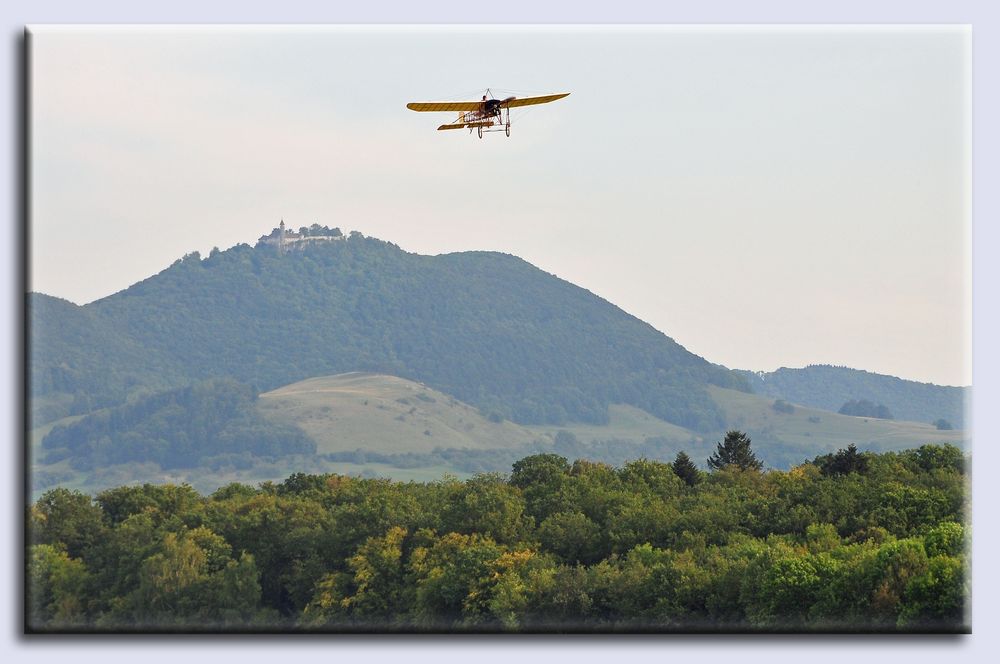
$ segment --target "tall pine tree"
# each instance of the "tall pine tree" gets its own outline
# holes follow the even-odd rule
[[[679,451],[672,465],[673,472],[688,485],[693,486],[699,482],[701,478],[698,469],[685,452]]]
[[[717,450],[707,461],[709,467],[715,471],[730,466],[735,466],[743,470],[761,471],[763,465],[750,448],[751,440],[747,434],[736,430],[730,430],[726,434],[723,442],[717,444]]]

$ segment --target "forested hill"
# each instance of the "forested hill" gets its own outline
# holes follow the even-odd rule
[[[944,386],[917,382],[855,369],[825,365],[813,365],[799,369],[781,368],[773,372],[760,374],[748,371],[741,372],[750,382],[755,392],[792,402],[837,412],[846,402],[865,400],[886,406],[896,419],[929,422],[941,419],[947,420],[956,429],[964,429],[964,402],[967,397],[968,388]]]
[[[143,387],[153,390],[164,389],[184,383],[184,373],[177,364],[145,347],[137,340],[122,332],[116,321],[100,314],[95,306],[80,306],[68,301],[38,293],[30,293],[27,302],[29,322],[28,369],[33,425],[57,419],[68,414],[81,414],[122,402],[128,393]]]
[[[392,244],[354,234],[347,240],[314,245],[282,255],[272,246],[240,246],[202,258],[195,252],[160,273],[114,295],[84,306],[34,294],[29,298],[31,391],[34,425],[73,412],[122,402],[128,395],[149,388],[174,387],[209,378],[231,377],[264,391],[308,377],[354,371],[386,373],[417,380],[481,408],[485,414],[526,423],[605,422],[609,403],[632,404],[668,421],[701,431],[723,427],[723,415],[705,391],[708,384],[748,390],[744,377],[694,355],[657,330],[597,296],[509,255],[482,251],[430,256],[407,253]]]

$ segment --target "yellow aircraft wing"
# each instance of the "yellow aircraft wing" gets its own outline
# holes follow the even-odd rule
[[[468,112],[480,110],[482,106],[481,102],[476,102],[411,102],[406,105],[408,109],[420,112],[450,112],[454,111],[461,112]]]
[[[484,127],[492,126],[493,122],[485,121],[483,122],[460,123],[452,124],[444,124],[438,127],[438,130],[445,130],[469,128]]]
[[[548,103],[568,96],[571,93],[561,93],[559,94],[547,95],[543,96],[522,98],[516,98],[504,104],[506,106],[511,108],[516,107],[531,105]]]
[[[484,104],[480,101],[470,101],[468,102],[411,102],[406,105],[408,109],[420,112],[470,112],[482,110]],[[502,101],[502,105],[511,108],[531,105],[548,103],[568,96],[570,93],[555,94],[535,97],[515,98]]]

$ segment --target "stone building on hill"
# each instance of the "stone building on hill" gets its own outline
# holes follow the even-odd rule
[[[332,229],[315,223],[310,227],[301,227],[297,232],[293,230],[286,230],[285,222],[281,220],[279,226],[272,230],[271,235],[263,236],[258,240],[258,245],[269,245],[276,246],[280,254],[290,250],[300,249],[309,244],[344,240],[345,236],[338,227]]]

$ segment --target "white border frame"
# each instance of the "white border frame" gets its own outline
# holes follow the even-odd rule
[[[0,649],[9,661],[131,663],[140,658],[147,664],[174,663],[179,656],[271,663],[291,647],[291,657],[354,657],[380,662],[467,661],[474,658],[478,664],[509,663],[511,659],[571,658],[582,662],[602,662],[620,655],[695,658],[701,661],[780,662],[840,662],[846,657],[863,661],[901,658],[911,662],[935,662],[958,656],[975,661],[999,650],[998,566],[990,561],[998,543],[992,512],[998,484],[982,473],[973,486],[975,583],[973,591],[973,635],[964,637],[798,636],[762,637],[681,636],[661,637],[439,637],[435,638],[335,637],[147,637],[22,637],[20,545],[22,539],[20,425],[22,370],[20,323],[24,261],[22,254],[18,187],[22,186],[19,123],[20,36],[26,24],[55,23],[536,23],[921,24],[971,24],[973,33],[973,396],[974,466],[992,471],[997,465],[1000,425],[988,419],[998,398],[997,297],[991,287],[999,282],[997,182],[1000,178],[997,162],[997,64],[1000,60],[1000,10],[988,0],[913,0],[845,0],[817,3],[788,0],[709,0],[655,6],[638,0],[554,2],[515,0],[457,8],[453,0],[416,1],[392,0],[341,5],[317,0],[174,1],[168,5],[119,0],[14,0],[0,8],[7,41],[0,76],[7,98],[1,142],[7,159],[0,164],[3,198],[8,204],[1,311],[6,314],[2,348],[7,380],[2,383],[2,418],[7,426],[7,528],[3,532],[5,597],[0,600]]]

